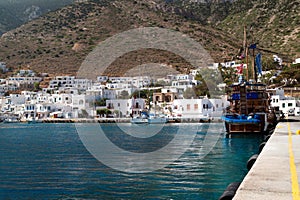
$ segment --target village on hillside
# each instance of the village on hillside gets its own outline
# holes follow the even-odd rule
[[[47,87],[40,87],[40,83],[49,75],[45,73],[37,75],[33,70],[19,70],[16,74],[5,79],[0,79],[0,120],[7,122],[16,122],[45,121],[53,119],[80,119],[123,118],[129,119],[144,112],[157,115],[169,119],[191,119],[195,121],[216,120],[220,118],[226,110],[229,105],[225,91],[226,84],[222,83],[218,83],[216,89],[221,94],[217,96],[202,95],[204,96],[196,96],[193,92],[193,88],[202,83],[196,77],[199,75],[200,69],[191,70],[189,74],[170,74],[163,78],[155,79],[149,76],[119,77],[98,76],[96,80],[83,79],[73,76],[57,76],[50,80]],[[269,89],[271,104],[284,115],[300,115],[300,101],[293,97],[293,91],[299,92],[299,88],[277,88],[273,89]],[[241,65],[234,62],[227,62],[229,63],[212,64],[209,70],[216,70],[220,65],[224,68],[231,68],[235,70]],[[4,62],[0,62],[0,69],[4,72],[8,71]],[[284,95],[289,91],[289,96]],[[298,58],[295,62],[300,62]]]

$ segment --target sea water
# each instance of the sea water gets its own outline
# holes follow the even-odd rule
[[[187,134],[193,134],[193,142],[187,147],[184,141],[175,143],[169,153],[170,157],[184,148],[186,148],[182,155],[175,160],[153,171],[142,172],[137,170],[127,171],[115,169],[110,166],[104,164],[93,156],[83,142],[74,124],[0,124],[0,199],[191,199],[204,200],[217,199],[223,192],[228,184],[232,182],[242,181],[247,172],[246,163],[250,156],[258,152],[258,148],[262,138],[256,135],[242,135],[227,139],[219,127],[210,142],[206,137],[208,128],[214,131],[214,126],[220,127],[220,124],[170,124],[157,128],[153,125],[141,125],[137,128],[144,131],[136,131],[137,127],[130,124],[101,124],[101,129],[107,132],[107,136],[111,142],[116,144],[118,148],[138,154],[156,151],[164,145],[170,144],[180,129],[185,131],[181,133],[190,139],[191,135]],[[157,129],[161,133],[151,136],[150,142],[145,142],[148,138],[144,134],[153,129]],[[157,162],[165,162],[163,157]],[[121,134],[123,131],[130,134]]]

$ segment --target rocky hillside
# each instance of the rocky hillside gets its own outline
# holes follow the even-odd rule
[[[5,33],[0,40],[0,58],[7,63],[9,67],[16,69],[21,68],[28,67],[39,72],[46,72],[56,74],[74,74],[78,69],[85,58],[93,49],[98,43],[118,33],[131,29],[141,27],[161,27],[179,31],[188,35],[196,40],[206,48],[211,54],[215,61],[219,61],[234,55],[232,54],[239,46],[239,42],[221,31],[209,27],[168,12],[162,12],[154,8],[157,6],[155,2],[146,1],[124,0],[94,0],[88,2],[78,3],[68,6],[32,21],[12,31]],[[131,67],[150,62],[164,63],[183,71],[191,66],[182,59],[182,58],[167,52],[158,51],[153,49],[147,50],[136,51],[125,55],[113,63],[107,74],[112,75],[120,75],[126,71]]]
[[[73,3],[73,0],[0,0],[0,35],[21,25],[31,20],[35,19],[44,14],[50,11],[52,11],[62,7],[68,4]]]
[[[255,0],[251,1],[238,1],[234,3],[229,16],[219,23],[218,27],[224,31],[237,37],[242,37],[242,24],[246,24],[248,27],[252,27],[253,38],[248,38],[258,43],[264,49],[282,54],[286,61],[290,61],[295,58],[300,56],[300,48],[299,44],[300,40],[300,14],[299,10],[300,6],[300,0]]]
[[[300,14],[299,10],[300,4],[300,0],[255,0],[251,1],[245,0],[238,0],[228,1],[212,0],[198,1],[174,0],[162,1],[157,0],[160,4],[159,8],[165,10],[171,11],[186,18],[194,20],[204,24],[209,24],[215,28],[223,31],[230,35],[233,35],[237,38],[243,38],[243,27],[246,26],[248,30],[252,30],[248,39],[251,41],[259,43],[260,47],[270,53],[275,53],[285,57],[285,60],[290,61],[294,58],[300,57],[300,49],[299,45],[300,39]]]
[[[250,1],[242,0],[230,1],[210,0],[192,1],[180,0],[91,0],[70,5],[29,22],[14,30],[5,33],[0,40],[0,60],[5,62],[13,69],[28,67],[39,72],[46,72],[54,74],[75,74],[82,62],[98,43],[118,33],[131,29],[141,27],[162,27],[182,32],[197,41],[209,51],[215,62],[220,62],[231,59],[242,45],[243,34],[243,28],[246,24],[248,30],[252,27],[248,40],[259,43],[259,47],[266,52],[271,54],[275,53],[286,55],[286,59],[290,60],[300,56],[299,41],[300,41],[299,14],[296,9],[299,5],[299,0],[258,0]],[[116,60],[106,73],[110,75],[121,75],[131,67],[150,62],[164,63],[182,71],[188,70],[191,66],[181,58],[168,52],[150,49],[137,51],[127,54]]]

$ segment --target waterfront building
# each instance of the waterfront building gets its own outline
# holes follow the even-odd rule
[[[291,115],[300,116],[300,101],[292,97],[289,97],[277,95],[273,95],[271,98],[271,105],[274,107],[276,107],[281,111],[287,116],[287,115]]]
[[[107,109],[109,109],[114,113],[118,115],[119,112],[120,114],[120,116],[123,117],[129,117],[132,115],[139,115],[141,112],[142,111],[147,109],[145,99],[137,98],[136,99],[132,98],[133,99],[120,99],[106,100],[106,105]]]
[[[221,117],[223,113],[223,112],[229,104],[229,103],[224,96],[220,99],[210,99],[206,98],[200,99],[175,99],[173,102],[171,109],[172,115],[176,117],[200,119],[205,116],[212,117]]]
[[[288,115],[293,115],[300,116],[300,101],[293,97],[289,96],[285,96],[285,90],[282,88],[275,88],[277,89],[272,89],[268,90],[271,96],[271,104],[273,108],[274,106],[277,110],[282,111],[283,114],[287,116]]]

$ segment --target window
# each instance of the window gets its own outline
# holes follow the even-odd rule
[[[283,102],[282,107],[285,108],[285,103],[284,104]]]
[[[194,104],[194,110],[198,110],[198,104]]]
[[[292,107],[294,105],[292,103],[288,103],[288,107]]]
[[[187,111],[191,110],[190,109],[190,104],[187,104]]]

